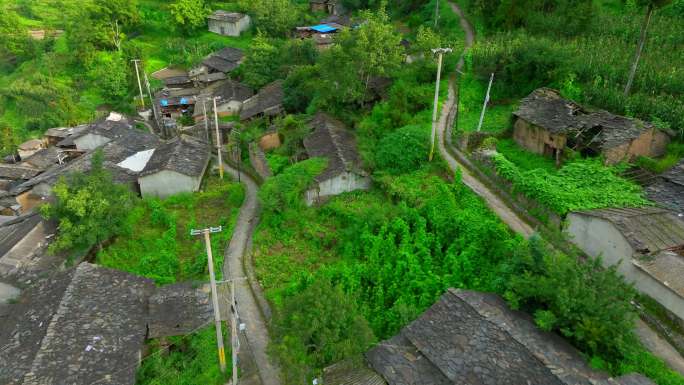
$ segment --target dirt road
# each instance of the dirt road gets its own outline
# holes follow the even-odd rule
[[[258,203],[257,199],[258,185],[247,175],[241,172],[240,179],[245,188],[245,200],[240,210],[237,222],[230,242],[225,251],[225,257],[223,269],[223,276],[227,279],[236,279],[236,300],[241,323],[245,323],[246,329],[244,334],[248,347],[241,347],[241,354],[250,354],[258,370],[258,376],[262,385],[280,385],[279,374],[279,367],[267,356],[267,348],[270,340],[267,327],[244,273],[243,262],[248,239],[254,230],[257,221],[258,209]],[[225,170],[237,180],[238,176],[238,171],[225,164]],[[250,381],[251,384],[257,381]]]

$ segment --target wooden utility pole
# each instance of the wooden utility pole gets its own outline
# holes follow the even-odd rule
[[[191,235],[204,235],[205,242],[208,260],[208,266],[210,278],[210,282],[212,297],[212,303],[214,312],[217,340],[217,346],[219,359],[220,369],[223,374],[226,370],[226,364],[225,355],[221,325],[220,315],[217,292],[212,253],[210,239],[210,233],[217,233],[222,231],[222,226],[218,227],[210,227],[198,230],[192,229],[190,230]]]
[[[629,74],[627,83],[624,90],[624,96],[628,97],[634,80],[638,65],[645,43],[647,31],[651,20],[652,15],[654,11],[654,7],[653,2],[649,2],[646,15],[641,29],[640,36],[635,55]]]
[[[235,281],[233,278],[231,281],[231,313],[232,317],[231,322],[231,340],[232,362],[232,385],[238,385],[237,361],[239,345],[238,335],[237,332],[238,328],[237,323],[238,319],[237,310],[237,306],[235,298]]]
[[[435,30],[437,27],[439,15],[439,8],[440,2],[439,0],[435,0],[435,9],[434,26]]]
[[[434,152],[436,131],[439,90],[440,83],[441,77],[441,70],[442,66],[443,54],[452,52],[452,48],[437,48],[432,50],[433,54],[438,54],[438,65],[435,90],[432,123],[431,138],[431,142],[429,156],[429,161],[432,161]]]
[[[207,143],[210,144],[210,137],[208,123],[208,119],[206,109],[206,98],[203,98],[202,101],[203,108],[203,112],[205,128],[205,135]]]
[[[214,97],[213,100],[214,113],[214,117],[216,129],[216,143],[218,156],[219,170],[220,179],[223,179],[223,175],[224,173],[222,159],[221,146],[220,133],[218,121],[217,109],[216,100],[221,98],[219,97]]]
[[[484,101],[482,110],[477,129],[478,133],[480,131],[482,126],[485,113],[487,105],[490,99],[490,92],[494,77],[494,73],[491,73],[491,74],[487,90]]]
[[[138,64],[141,61],[138,59],[137,59],[130,60],[134,62],[136,73],[137,80],[139,88],[141,105],[143,110],[145,108],[144,99],[141,82],[139,73]]]

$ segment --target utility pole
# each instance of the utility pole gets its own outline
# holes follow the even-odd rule
[[[221,98],[219,97],[214,97],[213,100],[214,113],[214,117],[216,128],[216,143],[218,156],[219,170],[220,179],[223,179],[223,172],[224,174],[222,159],[220,134],[218,120],[216,100]]]
[[[140,95],[141,105],[143,109],[145,108],[144,99],[141,82],[139,73],[138,64],[141,61],[138,59],[134,59],[130,61],[134,62],[139,89]]]
[[[207,143],[210,144],[210,137],[208,123],[208,119],[206,109],[206,98],[203,98],[202,101],[203,108],[203,112],[205,128],[205,135]]]
[[[494,73],[491,73],[491,74],[487,90],[484,101],[482,110],[477,129],[478,133],[480,131],[482,126],[485,113],[487,105],[490,99],[490,92],[494,77]]]
[[[231,313],[232,317],[231,328],[231,340],[232,362],[232,385],[237,385],[238,383],[237,362],[237,358],[239,346],[239,343],[237,331],[238,327],[237,326],[238,317],[237,312],[237,306],[235,298],[235,279],[231,279]]]
[[[429,161],[432,161],[433,156],[434,152],[436,131],[439,90],[440,83],[441,77],[441,73],[443,54],[452,52],[452,48],[437,48],[432,50],[433,54],[438,54],[438,66],[436,80],[432,121],[431,142],[429,157]]]
[[[435,30],[437,27],[439,15],[439,10],[440,0],[435,0],[435,10],[434,25]]]
[[[210,282],[212,297],[212,303],[214,312],[217,340],[217,345],[221,372],[225,374],[226,368],[226,364],[225,355],[221,325],[220,315],[217,292],[212,253],[210,239],[210,233],[217,233],[222,231],[222,226],[210,227],[197,230],[191,228],[190,235],[204,235],[205,242],[208,260],[208,265],[210,277]]]

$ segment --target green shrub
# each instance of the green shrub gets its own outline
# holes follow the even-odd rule
[[[394,132],[387,135],[379,141],[375,155],[375,163],[379,171],[386,171],[392,174],[399,174],[409,172],[417,169],[427,161],[430,148],[430,135],[428,129],[425,125],[410,125],[398,129]]]

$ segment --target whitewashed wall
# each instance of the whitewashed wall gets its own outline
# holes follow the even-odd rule
[[[358,190],[364,190],[370,188],[370,178],[350,172],[346,172],[319,183],[305,192],[305,198],[307,205],[311,205],[320,198],[337,195],[346,192]]]
[[[164,198],[178,193],[187,192],[193,192],[198,191],[201,181],[201,176],[195,177],[187,176],[174,171],[167,170],[163,170],[156,173],[139,177],[138,180],[142,197],[153,196]]]

